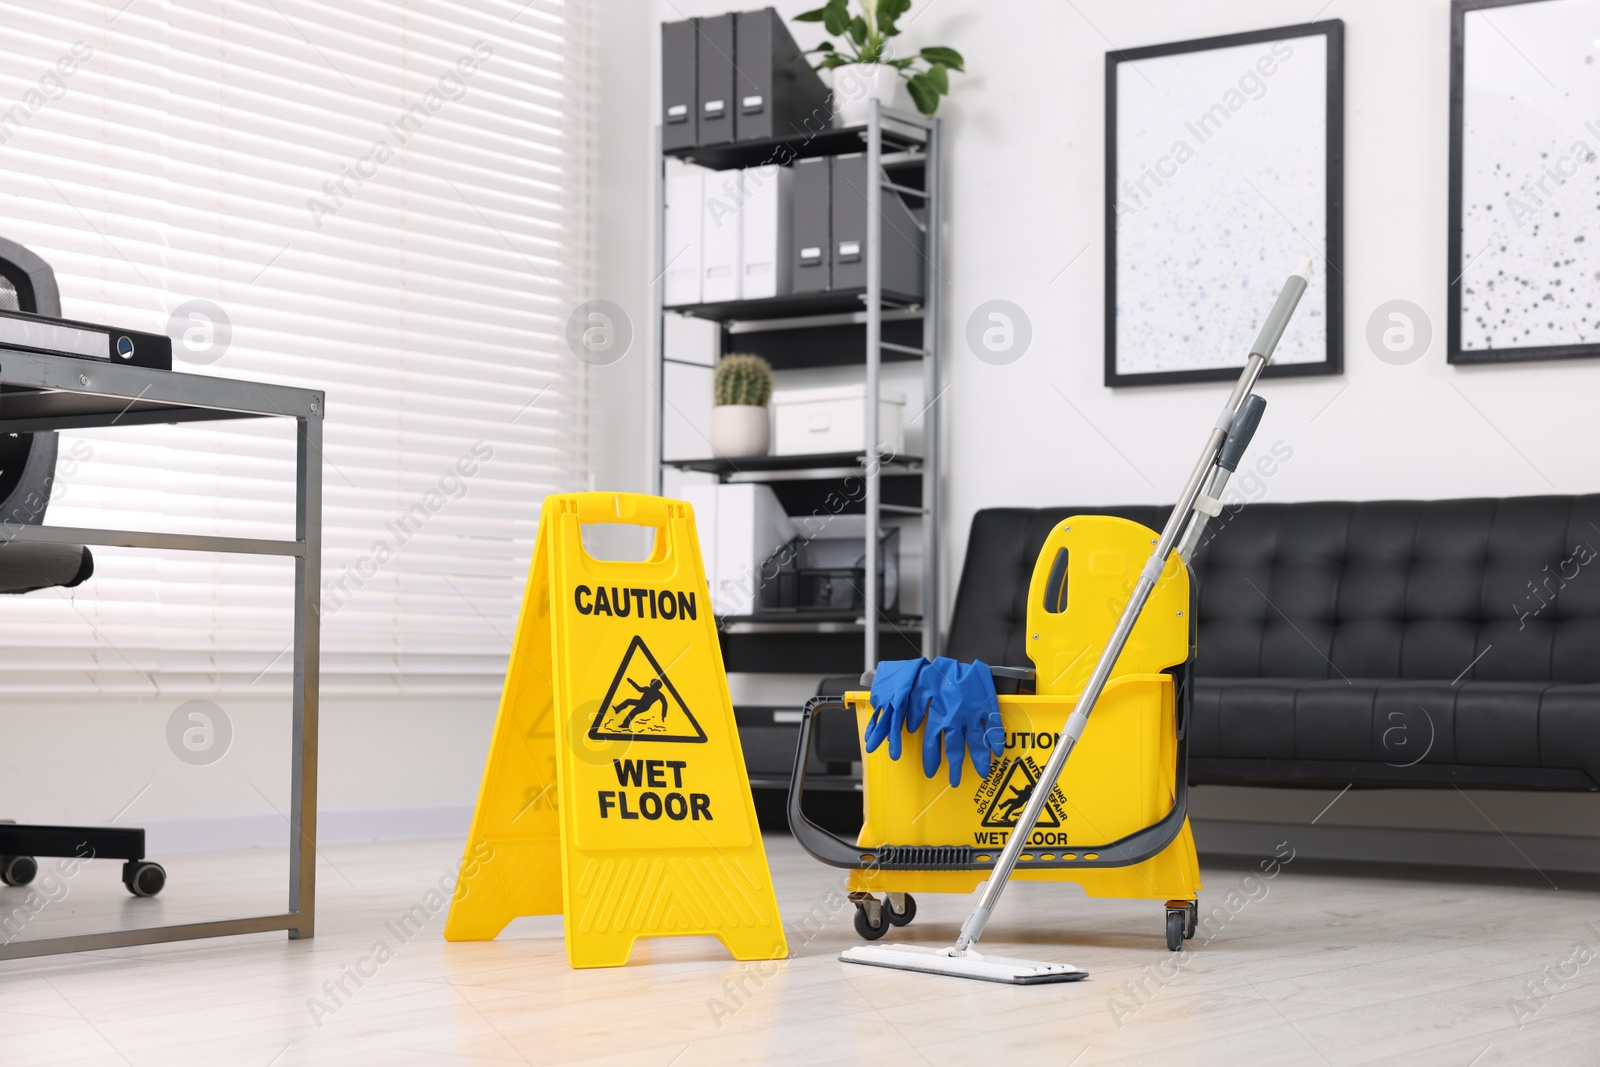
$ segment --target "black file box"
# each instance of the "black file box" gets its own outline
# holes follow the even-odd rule
[[[854,153],[833,157],[831,228],[831,285],[836,290],[866,287],[867,194],[869,178],[865,153]],[[923,234],[916,217],[893,191],[884,189],[880,197],[882,254],[880,279],[884,294],[920,299],[923,294]]]
[[[832,288],[830,258],[831,230],[831,160],[825,156],[799,160],[795,163],[792,196],[792,225],[790,254],[792,258],[792,292],[797,294],[827,291]]]
[[[756,11],[739,13],[736,18],[734,118],[735,139],[742,141],[768,139],[830,129],[829,90],[810,66],[776,10],[770,7]]]
[[[734,88],[735,16],[731,13],[696,20],[697,35],[697,146],[731,143],[734,138]]]
[[[694,19],[661,24],[662,103],[662,149],[668,151],[692,147],[697,144],[697,32]]]

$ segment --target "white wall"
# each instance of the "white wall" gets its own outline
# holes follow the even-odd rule
[[[1225,391],[1218,384],[1111,390],[1103,386],[1103,262],[1104,58],[1106,51],[1338,17],[1346,22],[1345,263],[1345,374],[1336,377],[1270,382],[1262,390],[1271,403],[1255,451],[1282,440],[1294,454],[1265,481],[1259,500],[1418,498],[1596,491],[1600,484],[1592,459],[1600,440],[1591,400],[1600,384],[1600,364],[1590,361],[1454,369],[1445,363],[1449,14],[1448,0],[1278,0],[1076,0],[1071,5],[1045,0],[917,0],[907,24],[907,44],[956,46],[969,62],[941,110],[948,139],[944,348],[946,455],[947,590],[959,575],[971,514],[989,506],[1168,502],[1174,496]],[[964,325],[976,305],[998,297],[1019,304],[1033,323],[1033,346],[1018,363],[1000,368],[980,361],[964,346]],[[1417,364],[1384,364],[1365,345],[1365,322],[1378,305],[1399,297],[1419,304],[1433,321],[1433,346]],[[1470,812],[1436,813],[1437,799],[1416,803],[1386,792],[1376,802],[1349,805],[1368,822],[1386,809],[1397,823],[1463,829]],[[1517,810],[1551,832],[1592,833],[1592,807],[1578,798],[1527,797]],[[728,10],[727,0],[651,0],[656,22]],[[650,80],[637,105],[652,126],[659,109],[659,43],[653,29],[647,43]],[[1225,820],[1262,807],[1262,799],[1201,792],[1198,802]],[[785,17],[814,6],[818,0],[778,0]],[[790,24],[804,47],[821,37],[816,27]],[[1260,284],[1275,287],[1293,263],[1267,269]],[[633,211],[639,196],[630,191],[617,203]]]
[[[989,298],[1012,299],[1030,313],[1035,331],[1033,349],[1014,367],[990,367],[956,344],[948,351],[951,526],[957,537],[976,509],[999,504],[1170,502],[1223,393],[1220,384],[1112,390],[1102,386],[1104,55],[1109,41],[1121,48],[1292,23],[1314,14],[1317,4],[1093,1],[1072,6],[1008,4],[1011,19],[979,18],[980,4],[943,0],[914,29],[930,42],[947,39],[964,50],[975,75],[954,92],[947,118],[950,130],[950,328],[959,331],[971,307]],[[1339,0],[1324,13],[1346,21],[1345,372],[1341,377],[1270,382],[1261,390],[1271,403],[1255,451],[1282,439],[1294,455],[1267,483],[1264,495],[1279,500],[1436,497],[1594,491],[1600,483],[1591,460],[1600,432],[1587,409],[1600,375],[1595,362],[1457,369],[1445,363],[1449,22],[1445,0]],[[1434,346],[1420,362],[1402,368],[1380,362],[1365,345],[1365,324],[1374,307],[1396,297],[1420,304],[1434,322]],[[1040,30],[1018,35],[1013,27],[1036,18]],[[1274,286],[1287,267],[1274,267],[1262,284]],[[1088,251],[1058,279],[1051,280],[1086,245]]]
[[[1270,0],[1079,0],[1071,6],[1042,0],[921,0],[905,33],[910,45],[949,44],[969,60],[941,111],[948,137],[944,380],[954,386],[945,395],[950,580],[957,576],[972,512],[987,506],[1171,501],[1226,388],[1217,384],[1110,390],[1103,383],[1103,263],[1104,55],[1109,50],[1292,24],[1317,16],[1320,3],[1287,4]],[[1346,21],[1345,374],[1335,377],[1269,382],[1263,391],[1271,402],[1256,451],[1282,439],[1294,457],[1267,481],[1265,496],[1279,500],[1439,497],[1594,491],[1600,484],[1592,459],[1600,439],[1589,401],[1600,384],[1600,365],[1592,361],[1469,368],[1445,364],[1449,12],[1447,0],[1334,0],[1319,15]],[[1031,318],[1034,342],[1020,362],[999,368],[977,360],[962,340],[966,320],[978,303],[997,298],[1016,302]],[[1398,298],[1413,300],[1433,319],[1434,341],[1422,361],[1402,368],[1379,361],[1365,345],[1365,322],[1379,303]],[[727,10],[726,0],[653,0],[658,21]],[[651,35],[649,101],[640,103],[653,123],[659,94],[657,40]],[[1294,264],[1272,265],[1261,284],[1274,287]],[[815,27],[791,23],[804,46],[820,36]],[[812,0],[777,2],[785,16],[813,6]]]
[[[654,113],[644,106],[656,83],[648,57],[657,50],[657,36],[647,0],[597,0],[600,92],[598,123],[598,296],[620,305],[631,321],[634,338],[629,352],[614,364],[591,369],[589,385],[591,403],[590,463],[596,489],[641,492],[650,489],[646,416],[653,393],[648,384],[654,325],[648,321],[649,291],[656,272],[648,267],[652,259],[651,167],[654,155]]]
[[[168,743],[168,720],[187,699],[183,696],[123,697],[108,695],[89,700],[38,698],[12,702],[0,711],[0,818],[54,824],[146,827],[151,855],[194,849],[287,844],[290,795],[290,712],[286,687],[267,694],[236,692],[214,698],[232,734],[210,764],[194,765],[180,759]],[[495,710],[493,698],[361,698],[324,694],[319,735],[319,831],[326,840],[464,833],[482,770]]]

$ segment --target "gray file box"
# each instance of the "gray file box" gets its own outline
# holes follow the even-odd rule
[[[732,13],[695,20],[698,32],[697,49],[697,145],[711,145],[729,143],[734,139],[734,87],[735,17]]]
[[[662,104],[662,148],[667,151],[692,147],[697,144],[696,43],[697,34],[694,19],[661,24]]]
[[[834,156],[832,182],[831,282],[834,290],[866,287],[867,188],[869,179],[865,153]],[[880,198],[882,254],[881,283],[884,293],[920,299],[923,294],[923,235],[915,217],[893,191],[883,190]]]
[[[830,252],[831,218],[830,196],[831,176],[830,159],[825,156],[798,160],[793,168],[791,255],[792,259],[792,292],[797,293],[823,292],[831,288]]]
[[[770,139],[831,128],[831,110],[828,105],[829,91],[811,67],[775,10],[770,7],[757,11],[738,13],[736,22],[735,79],[734,102],[736,140]]]

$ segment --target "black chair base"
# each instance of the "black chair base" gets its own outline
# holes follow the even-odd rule
[[[164,887],[166,876],[162,866],[145,859],[145,832],[138,828],[76,827],[0,823],[0,884],[16,887],[30,884],[39,871],[36,857],[123,860],[122,880],[129,892],[138,897],[153,897]]]

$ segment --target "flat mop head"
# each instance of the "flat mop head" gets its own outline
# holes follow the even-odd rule
[[[893,944],[889,945],[863,945],[846,950],[839,958],[843,962],[1016,985],[1028,985],[1075,981],[1087,977],[1087,971],[1069,964],[1057,964],[983,955],[971,949],[958,956],[952,948],[936,949],[927,947]]]

